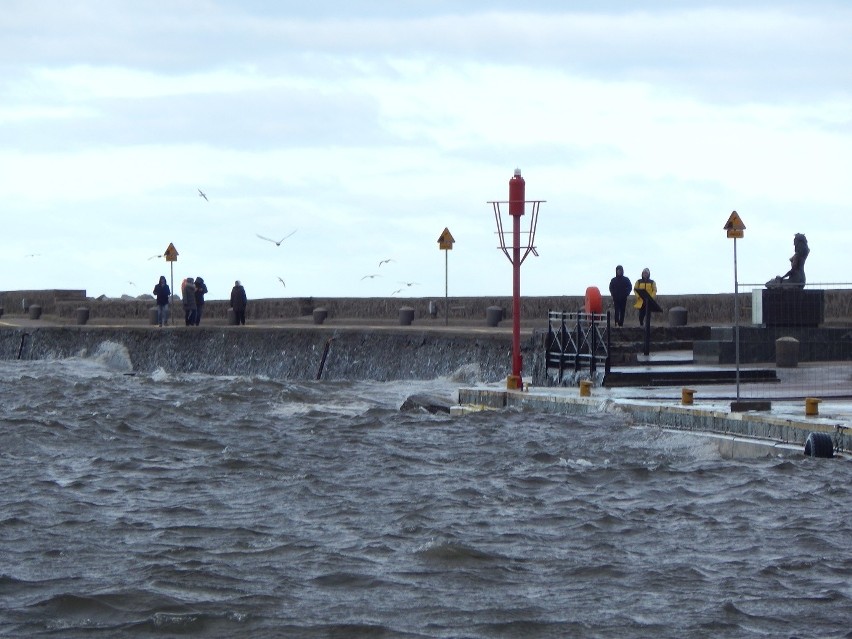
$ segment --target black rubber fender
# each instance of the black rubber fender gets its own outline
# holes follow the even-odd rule
[[[805,455],[819,458],[832,458],[834,455],[834,448],[833,441],[830,435],[826,433],[820,433],[810,432],[805,443],[804,452]]]

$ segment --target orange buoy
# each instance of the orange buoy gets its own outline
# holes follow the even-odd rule
[[[591,286],[586,289],[585,298],[584,312],[588,314],[598,314],[602,313],[602,299],[600,291],[597,287]]]

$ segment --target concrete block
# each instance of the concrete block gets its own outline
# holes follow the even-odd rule
[[[411,307],[401,307],[399,310],[399,324],[405,326],[411,325],[413,321],[414,317],[415,309]]]
[[[784,368],[788,368],[797,367],[799,358],[799,341],[792,337],[782,337],[775,340],[776,352],[776,366]]]
[[[687,326],[688,311],[685,307],[677,306],[669,309],[668,318],[669,316],[669,325],[673,327],[680,326]]]
[[[486,319],[487,325],[493,327],[497,327],[503,318],[503,311],[502,307],[496,306],[489,306],[486,310]]]

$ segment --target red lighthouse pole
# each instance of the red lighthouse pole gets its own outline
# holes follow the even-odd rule
[[[512,217],[513,223],[512,265],[513,269],[513,329],[512,374],[507,380],[507,388],[514,389],[522,388],[522,359],[520,349],[520,281],[521,253],[521,238],[520,221],[525,209],[525,182],[521,175],[520,169],[515,169],[514,175],[509,182],[509,213]]]
[[[509,201],[490,201],[494,211],[500,248],[512,264],[513,270],[513,337],[512,372],[507,378],[507,389],[522,389],[522,361],[520,345],[520,268],[529,253],[537,254],[534,243],[539,210],[542,200],[525,201],[525,182],[521,175],[520,169],[515,169],[514,175],[509,182]],[[513,220],[511,253],[507,246],[501,213],[501,204],[508,204],[509,213]],[[530,205],[530,223],[526,241],[522,241],[521,220],[527,204]]]

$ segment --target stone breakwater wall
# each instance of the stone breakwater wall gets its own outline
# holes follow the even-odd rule
[[[342,329],[330,330],[323,327],[290,328],[242,327],[201,327],[169,329],[130,327],[54,326],[0,329],[0,360],[39,360],[77,357],[101,359],[124,372],[151,373],[160,368],[170,373],[190,372],[217,375],[262,375],[277,379],[315,380],[320,371],[322,380],[370,380],[383,381],[429,379],[448,377],[460,382],[492,382],[504,379],[511,368],[511,335],[437,333],[422,331]],[[524,340],[523,350],[531,365],[538,358],[531,338]]]
[[[513,309],[511,296],[496,297],[454,297],[447,300],[441,297],[397,298],[330,298],[312,297],[274,298],[249,300],[247,315],[249,321],[271,322],[310,316],[315,308],[325,308],[330,319],[369,319],[398,320],[400,307],[413,307],[416,319],[429,318],[430,301],[437,304],[439,317],[460,320],[485,320],[487,309],[492,306],[502,307],[504,319],[511,320]],[[88,307],[91,320],[122,320],[146,322],[154,302],[151,296],[135,298],[87,298],[84,291],[48,291],[14,291],[0,292],[0,303],[7,315],[25,314],[24,305],[39,304],[44,314],[73,322],[77,308]],[[687,309],[689,325],[733,325],[734,307],[734,294],[694,294],[690,295],[659,295],[658,301],[665,312],[677,306]],[[571,311],[583,310],[585,296],[542,296],[538,297],[523,297],[521,301],[521,316],[525,321],[538,320],[546,324],[548,310]],[[825,322],[829,324],[845,324],[852,321],[852,289],[825,289]],[[204,310],[207,320],[227,321],[229,304],[226,300],[208,300]],[[740,324],[751,323],[751,293],[739,293]],[[626,325],[636,324],[638,314],[628,302]],[[604,311],[612,308],[611,299],[605,294],[602,299]],[[175,302],[173,312],[182,315],[180,302]],[[656,324],[666,324],[666,316],[654,320]]]

